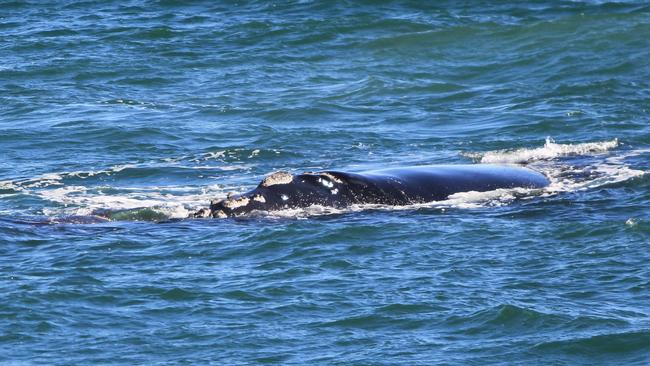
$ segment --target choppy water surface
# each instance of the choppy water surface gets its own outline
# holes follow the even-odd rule
[[[195,2],[167,1],[85,2],[5,1],[0,3],[0,364],[342,364],[650,364],[650,138],[650,7],[640,2],[534,2],[529,4],[385,2]],[[443,163],[516,163],[545,172],[553,184],[544,190],[510,190],[458,194],[445,201],[407,207],[355,207],[340,212],[317,207],[248,218],[220,220],[188,220],[183,217],[231,191],[247,191],[266,174],[280,169],[298,172],[321,169],[356,170]],[[92,219],[99,212],[111,220]]]

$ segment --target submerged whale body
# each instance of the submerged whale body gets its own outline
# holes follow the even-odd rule
[[[344,208],[356,204],[406,205],[444,200],[454,193],[473,191],[481,192],[504,188],[543,188],[549,184],[548,179],[542,174],[527,168],[512,166],[479,164],[481,165],[439,165],[396,168],[352,173],[336,171],[308,172],[296,175],[285,172],[277,172],[268,176],[254,189],[246,193],[231,195],[225,199],[212,202],[209,209],[202,209],[192,215],[194,217],[212,217],[221,218],[244,215],[253,211],[273,211],[294,208],[303,208],[315,205],[339,208]]]

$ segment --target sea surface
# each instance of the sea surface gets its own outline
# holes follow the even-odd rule
[[[433,1],[22,1],[0,0],[0,365],[648,365],[650,359],[650,4],[638,1]],[[315,206],[229,219],[186,219],[189,214],[232,192],[244,192],[256,186],[264,176],[279,169],[296,173],[326,169],[360,171],[413,164],[522,164],[547,174],[552,184],[546,189],[459,193],[444,201],[403,207],[355,206],[342,211]]]

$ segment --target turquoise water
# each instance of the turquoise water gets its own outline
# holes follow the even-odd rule
[[[519,5],[505,2],[351,2],[2,1],[0,9],[0,365],[140,364],[144,365],[263,364],[415,365],[448,364],[640,364],[650,364],[650,182],[646,173],[650,168],[650,6],[642,3],[539,1]],[[351,171],[400,166],[450,163],[520,163],[545,173],[552,182],[548,189],[462,193],[444,201],[406,207],[355,207],[340,211],[319,207],[225,220],[184,219],[188,214],[231,192],[249,191],[269,172],[332,169]]]

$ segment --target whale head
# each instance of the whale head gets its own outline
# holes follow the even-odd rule
[[[326,172],[318,173],[307,173],[299,175],[293,175],[287,172],[280,171],[271,174],[263,179],[261,183],[254,189],[248,192],[240,194],[230,194],[224,199],[215,200],[211,202],[209,209],[201,209],[191,216],[199,218],[204,217],[223,218],[240,216],[248,214],[254,211],[261,211],[268,212],[301,207],[306,207],[316,204],[331,206],[338,206],[338,202],[345,202],[339,199],[344,188],[341,180]]]

